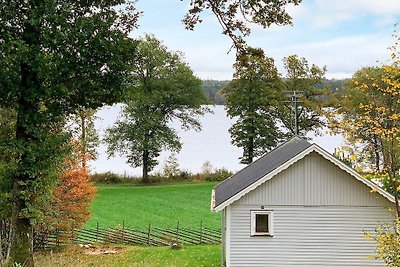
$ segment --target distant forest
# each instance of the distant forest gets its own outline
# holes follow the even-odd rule
[[[202,80],[202,88],[210,103],[211,104],[220,105],[224,105],[225,103],[225,99],[223,95],[221,94],[221,90],[224,86],[230,82],[229,80],[222,80],[224,81],[216,80]],[[326,79],[325,82],[324,87],[329,89],[333,92],[340,92],[342,89],[343,83],[347,80],[345,79]]]
[[[224,105],[225,103],[225,99],[223,95],[221,94],[221,90],[224,86],[230,82],[229,80],[220,81],[218,80],[202,80],[202,88],[206,96],[211,104],[220,105]]]

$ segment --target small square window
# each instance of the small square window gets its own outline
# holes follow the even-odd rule
[[[251,235],[254,236],[272,236],[272,219],[273,219],[271,211],[251,211]]]

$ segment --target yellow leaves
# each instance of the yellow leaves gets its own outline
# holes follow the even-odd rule
[[[398,120],[400,116],[398,115],[400,114],[395,113],[391,115],[390,118],[392,120]]]
[[[376,252],[375,259],[379,259],[384,261],[388,266],[400,266],[400,237],[398,233],[398,229],[400,228],[400,220],[398,219],[392,223],[384,225],[379,225],[373,233],[365,231],[364,233],[364,237],[369,240],[375,241],[377,247]]]
[[[373,239],[372,238],[372,234],[369,232],[364,232],[364,237],[369,240]]]

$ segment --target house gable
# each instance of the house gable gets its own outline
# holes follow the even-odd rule
[[[269,153],[268,153],[258,160],[215,187],[212,192],[211,203],[211,209],[215,211],[219,211],[223,209],[227,206],[238,200],[264,183],[288,168],[311,153],[315,152],[327,160],[334,164],[336,168],[343,170],[355,179],[367,186],[366,188],[377,192],[389,201],[394,203],[394,197],[390,194],[372,182],[364,178],[352,169],[315,144],[312,145],[299,137],[295,137]]]
[[[334,206],[379,207],[392,205],[387,199],[377,192],[372,193],[370,188],[339,167],[316,152],[312,152],[303,158],[267,181],[252,191],[251,194],[246,194],[234,204],[241,205],[258,205],[262,204],[269,205],[304,206]]]

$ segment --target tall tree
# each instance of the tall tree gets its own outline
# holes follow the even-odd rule
[[[248,164],[252,162],[254,158],[261,155],[269,150],[270,148],[275,146],[280,136],[280,132],[276,125],[276,121],[274,116],[276,101],[276,87],[280,86],[280,82],[277,70],[274,64],[274,60],[265,56],[263,50],[252,48],[247,53],[243,53],[235,65],[234,79],[222,90],[226,98],[226,107],[228,115],[232,118],[238,118],[229,130],[233,144],[239,147],[243,148],[243,154],[240,159],[242,163]]]
[[[361,154],[363,159],[369,159],[361,162],[366,171],[374,170],[372,177],[380,180],[387,191],[394,195],[397,218],[392,224],[378,226],[373,233],[366,233],[367,237],[377,242],[376,258],[382,260],[389,266],[399,266],[400,262],[399,252],[400,248],[400,148],[400,50],[399,46],[400,38],[395,30],[393,35],[395,39],[394,45],[390,47],[392,62],[380,67],[365,67],[355,73],[337,102],[336,112],[330,118],[337,130],[343,133],[349,143],[353,148],[360,143],[363,150],[358,152],[357,156]]]
[[[22,1],[0,1],[0,61],[2,66],[0,72],[0,107],[15,112],[14,138],[2,141],[1,146],[13,151],[15,168],[10,175],[11,190],[10,194],[11,210],[8,214],[11,218],[12,226],[11,252],[7,261],[12,263],[16,262],[25,266],[33,266],[32,247],[32,225],[40,210],[41,203],[49,198],[59,170],[62,165],[68,138],[62,131],[65,116],[73,112],[80,107],[89,107],[93,108],[116,101],[122,93],[122,79],[125,75],[127,49],[134,46],[127,35],[134,27],[137,17],[132,5],[134,1],[64,1],[42,0]],[[125,12],[118,11],[114,6],[125,4]]]
[[[81,158],[81,162],[82,168],[87,169],[87,160],[95,160],[97,157],[97,147],[99,144],[100,140],[94,124],[97,118],[95,114],[97,110],[90,108],[79,108],[76,112],[69,117],[69,122],[67,126],[68,130],[72,135],[77,142],[75,145],[80,152]]]
[[[336,113],[330,118],[337,131],[341,131],[345,136],[350,144],[355,144],[360,143],[366,148],[363,152],[369,154],[367,157],[374,160],[365,163],[372,163],[372,169],[380,173],[383,178],[383,183],[388,191],[394,195],[396,202],[397,212],[397,216],[400,217],[400,208],[399,204],[400,194],[400,177],[399,173],[400,165],[400,75],[400,56],[399,45],[400,37],[394,32],[395,44],[390,47],[392,61],[390,65],[384,65],[378,68],[374,67],[367,67],[360,70],[354,74],[352,79],[346,87],[343,95],[339,97]]]
[[[365,121],[357,120],[357,117],[364,112],[364,105],[367,103],[379,102],[383,107],[388,99],[379,90],[373,89],[377,87],[382,88],[387,86],[383,81],[385,72],[383,67],[364,67],[353,74],[352,79],[345,82],[341,91],[335,95],[334,106],[339,109],[330,116],[330,126],[334,131],[342,133],[345,137],[348,145],[343,148],[349,154],[355,155],[352,163],[356,168],[360,168],[367,163],[368,167],[375,172],[381,172],[383,168],[383,162],[384,158],[383,153],[382,138],[374,132],[368,130],[371,126],[370,121]],[[371,112],[371,116],[378,116],[378,113],[372,114]],[[360,90],[359,85],[362,85],[363,90]]]
[[[207,109],[200,106],[207,101],[201,89],[201,81],[193,75],[192,71],[183,60],[181,54],[177,52],[171,52],[158,40],[154,36],[147,35],[138,43],[136,56],[133,61],[132,72],[128,79],[129,92],[126,98],[126,105],[123,110],[121,119],[111,128],[107,129],[105,140],[108,144],[108,152],[110,156],[118,153],[127,156],[127,162],[135,167],[142,166],[143,172],[143,181],[148,182],[150,172],[157,163],[156,158],[163,149],[167,149],[176,152],[180,150],[181,144],[175,130],[168,123],[174,120],[179,120],[184,129],[193,128],[200,131],[201,127],[197,117],[204,114]]]
[[[323,82],[326,69],[325,67],[321,68],[313,64],[310,67],[307,59],[294,55],[283,58],[284,67],[286,74],[282,81],[284,85],[279,92],[281,99],[278,103],[278,111],[277,116],[284,127],[287,129],[290,136],[297,135],[305,137],[308,132],[312,131],[317,132],[323,125],[321,114],[322,102],[328,91],[322,89]]]
[[[384,178],[382,182],[385,186],[396,198],[398,204],[400,185],[398,171],[400,167],[400,145],[399,141],[400,123],[400,97],[398,77],[400,77],[400,72],[396,64],[379,67],[366,67],[356,72],[353,76],[351,81],[344,87],[344,91],[337,102],[337,109],[330,119],[331,127],[337,132],[342,133],[345,137],[348,144],[352,147],[359,147],[360,151],[354,151],[359,159],[357,163],[359,168],[364,167],[381,174],[380,177]],[[400,216],[400,210],[398,207],[398,213]]]

